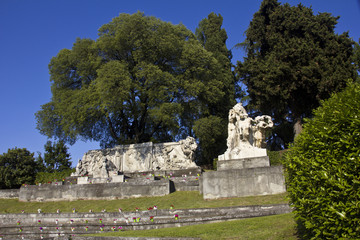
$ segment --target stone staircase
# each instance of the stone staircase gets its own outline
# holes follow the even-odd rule
[[[0,214],[0,239],[74,239],[83,234],[90,234],[117,231],[119,231],[166,228],[223,221],[246,218],[288,213],[292,209],[286,204],[280,204],[276,205],[252,206],[213,208],[187,209],[174,209],[166,210],[162,209],[136,212],[115,212],[93,213],[45,213],[35,214],[31,213],[13,214]]]

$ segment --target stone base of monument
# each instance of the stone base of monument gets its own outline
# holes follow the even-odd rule
[[[266,167],[270,167],[270,163],[269,158],[268,156],[264,156],[262,157],[252,157],[239,159],[223,160],[217,162],[217,170],[221,171],[222,170],[240,169],[249,168]]]
[[[116,183],[120,182],[124,182],[124,175],[114,175],[108,178],[101,178],[83,177],[78,177],[77,180],[77,184],[91,184],[104,183],[108,183],[112,182]]]
[[[283,170],[281,166],[275,166],[271,167],[263,167],[239,169],[207,172],[203,173],[200,185],[200,190],[203,195],[204,199],[212,199],[234,197],[265,195],[277,194],[286,192],[284,176],[283,175]]]

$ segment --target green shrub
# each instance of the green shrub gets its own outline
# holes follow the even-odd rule
[[[67,177],[71,175],[71,173],[75,171],[75,169],[70,169],[59,172],[55,172],[51,173],[47,172],[39,172],[37,173],[35,182],[38,183],[46,183],[58,181],[61,181]]]
[[[304,229],[300,234],[305,239],[360,239],[360,85],[352,82],[343,92],[335,94],[329,99],[322,102],[320,107],[314,111],[314,118],[305,122],[303,131],[298,137],[288,153],[284,162],[288,192],[295,211],[299,229]]]

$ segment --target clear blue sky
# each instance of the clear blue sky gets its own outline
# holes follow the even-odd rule
[[[157,0],[62,0],[0,0],[0,153],[1,154],[14,147],[25,148],[32,152],[43,152],[47,137],[41,135],[36,128],[35,112],[39,111],[41,105],[50,101],[51,97],[48,64],[51,58],[64,48],[71,48],[77,37],[97,39],[97,29],[121,13],[134,13],[139,10],[173,24],[182,23],[193,32],[200,21],[211,12],[220,13],[224,19],[223,26],[226,30],[228,35],[228,48],[232,48],[235,44],[243,41],[245,32],[253,15],[259,8],[261,0],[185,0],[181,1]],[[336,30],[337,34],[348,30],[350,35],[357,42],[360,37],[360,0],[284,0],[280,3],[288,2],[292,5],[296,5],[301,2],[306,6],[312,6],[314,13],[323,12],[328,12],[340,17]],[[74,166],[87,150],[99,149],[99,144],[95,142],[79,142],[69,148]],[[239,50],[233,50],[233,61],[242,60],[243,52]]]

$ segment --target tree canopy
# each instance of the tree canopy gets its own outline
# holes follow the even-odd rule
[[[202,118],[196,121],[194,127],[193,127],[195,134],[199,140],[201,151],[202,163],[210,163],[214,158],[223,153],[226,149],[228,111],[232,108],[235,103],[235,87],[236,79],[232,69],[233,66],[231,62],[232,56],[231,51],[227,49],[226,45],[227,35],[226,31],[222,27],[223,19],[220,14],[210,13],[207,18],[203,19],[199,24],[195,33],[197,38],[204,48],[212,54],[220,65],[219,79],[221,79],[224,84],[224,96],[222,96],[221,101],[208,105],[210,111],[202,113]]]
[[[291,128],[302,123],[303,117],[311,117],[313,109],[319,106],[319,101],[328,98],[332,93],[342,90],[346,85],[346,79],[355,79],[357,75],[353,61],[353,48],[355,42],[351,40],[346,32],[340,35],[333,33],[339,17],[335,17],[328,13],[321,13],[314,15],[312,9],[302,5],[292,6],[288,4],[281,5],[277,0],[264,0],[261,4],[259,11],[255,13],[246,33],[246,40],[241,45],[245,47],[247,54],[243,62],[238,62],[237,71],[242,81],[247,87],[250,99],[249,107],[258,111],[272,116],[277,126],[274,131],[273,141],[281,139],[283,145],[293,140]]]
[[[202,46],[194,34],[182,25],[174,25],[139,12],[134,14],[121,14],[109,23],[102,26],[99,30],[99,36],[97,40],[85,39],[77,39],[72,48],[61,50],[51,61],[49,65],[51,82],[52,98],[49,103],[42,105],[41,110],[36,113],[37,127],[41,133],[50,137],[56,137],[68,143],[73,143],[79,139],[100,141],[102,147],[110,147],[116,144],[138,143],[149,141],[169,141],[181,138],[187,135],[194,136],[193,127],[196,121],[209,116],[218,111],[221,101],[229,97],[231,79],[223,79],[223,64],[218,61],[217,57]]]
[[[8,152],[0,155],[0,188],[19,188],[23,184],[33,184],[35,180],[37,171],[37,164],[34,157],[34,153],[30,153],[27,149],[23,148],[16,148],[12,149],[8,149]]]

